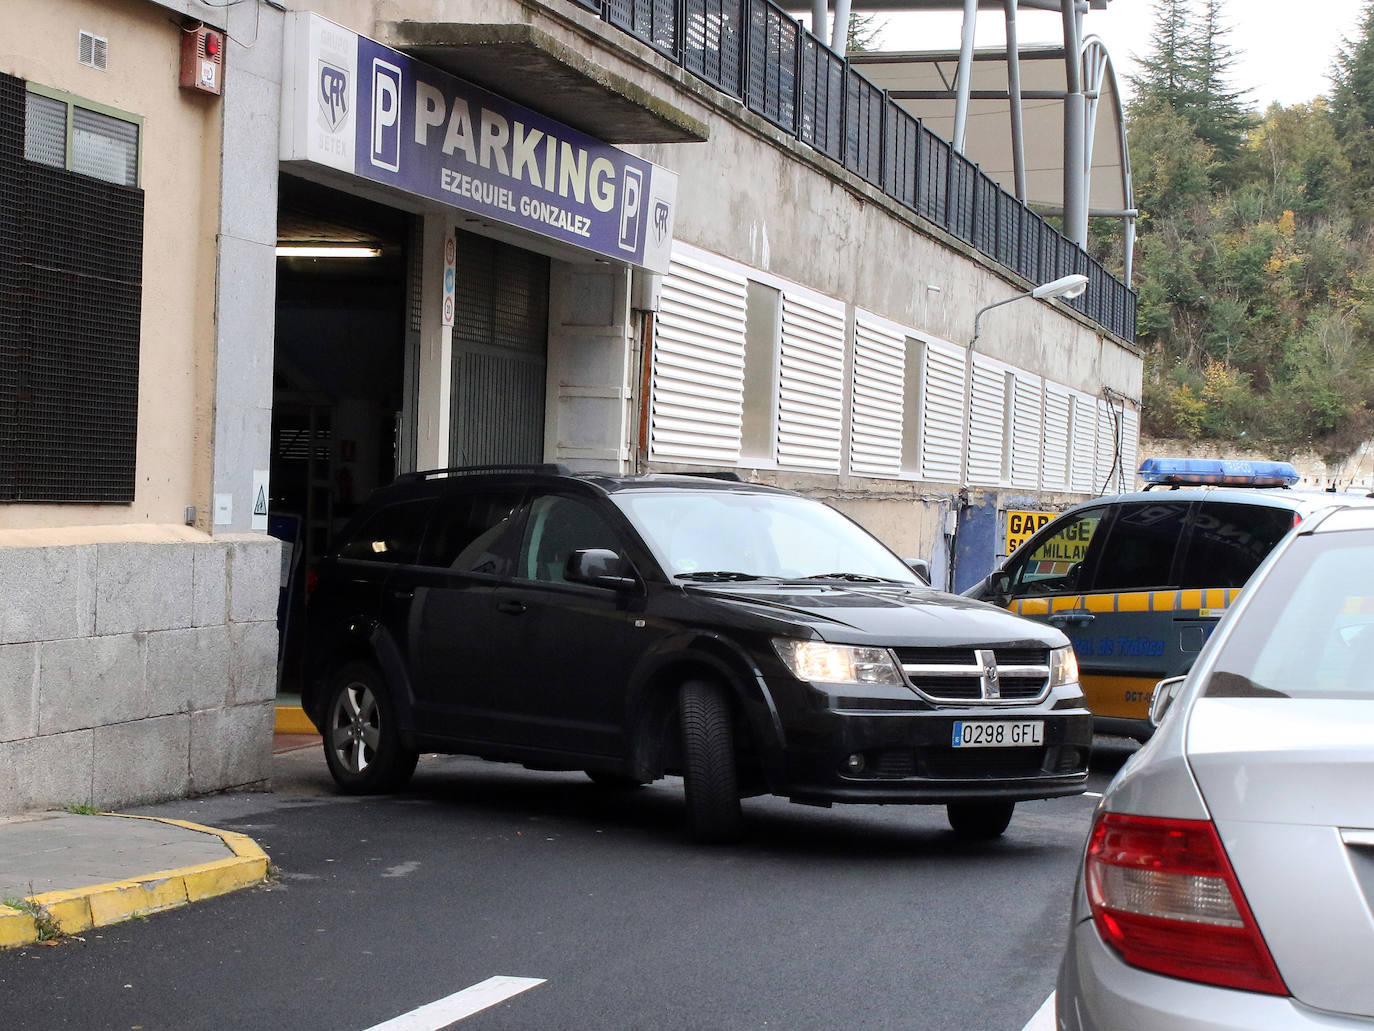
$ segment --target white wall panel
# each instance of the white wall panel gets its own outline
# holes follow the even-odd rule
[[[975,354],[970,407],[968,478],[970,483],[985,486],[998,486],[1002,481],[1006,435],[1005,417],[1006,411],[1006,368]]]
[[[1013,422],[1010,436],[1012,485],[1019,488],[1036,489],[1039,485],[1042,444],[1043,404],[1043,384],[1040,378],[1018,370],[1015,374],[1012,410]]]
[[[1126,405],[1123,415],[1122,451],[1122,463],[1124,470],[1124,490],[1129,491],[1137,490],[1137,477],[1139,458],[1140,411],[1132,405]]]
[[[1072,404],[1071,395],[1065,387],[1046,382],[1044,394],[1044,416],[1042,456],[1042,488],[1049,490],[1067,490],[1069,485],[1069,434]]]
[[[654,345],[650,437],[651,460],[737,464],[740,455],[745,337],[746,277],[676,254],[662,285]]]
[[[845,316],[843,306],[784,291],[778,409],[777,464],[829,472],[839,472],[843,423],[843,387],[845,348]]]
[[[1069,480],[1071,490],[1082,493],[1094,492],[1097,485],[1094,481],[1095,472],[1097,415],[1096,405],[1093,397],[1073,392],[1070,437],[1070,457]]]
[[[962,456],[964,417],[964,386],[966,353],[963,349],[931,341],[926,348],[925,388],[923,402],[922,472],[925,479],[958,483],[962,481]]]
[[[906,346],[905,335],[886,325],[858,314],[856,321],[854,363],[852,381],[850,470],[855,474],[897,478],[901,471]]]

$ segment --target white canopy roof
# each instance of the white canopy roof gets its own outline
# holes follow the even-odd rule
[[[1062,46],[1026,46],[1019,50],[1028,203],[1058,209],[1064,204],[1064,94],[1068,81]],[[1119,215],[1133,206],[1121,99],[1109,56],[1099,41],[1091,37],[1084,45],[1084,89],[1088,96],[1087,143],[1091,156],[1088,197],[1089,211]],[[849,53],[849,62],[941,138],[954,139],[958,51]],[[964,154],[1011,193],[1016,194],[1006,50],[975,50]]]

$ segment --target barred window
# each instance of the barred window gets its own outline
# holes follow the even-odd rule
[[[141,119],[0,73],[0,502],[131,503],[134,493],[139,371],[144,194],[138,189]]]

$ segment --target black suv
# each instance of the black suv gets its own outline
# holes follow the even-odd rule
[[[470,754],[548,770],[584,770],[597,784],[635,786],[672,773],[683,775],[689,826],[699,840],[730,840],[743,831],[740,796],[771,793],[806,803],[944,803],[956,833],[993,838],[1006,829],[1017,800],[1076,794],[1084,789],[1092,736],[1072,650],[1061,631],[926,586],[900,558],[839,512],[807,497],[728,476],[574,474],[556,465],[522,468],[444,470],[406,475],[371,496],[322,567],[309,603],[304,709],[322,733],[329,769],[344,792],[392,791],[407,783],[421,751]]]

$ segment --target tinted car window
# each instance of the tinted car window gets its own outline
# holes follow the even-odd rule
[[[555,583],[568,583],[564,573],[568,558],[575,550],[604,549],[624,554],[621,540],[604,516],[589,503],[581,499],[555,495],[547,495],[535,499],[530,506],[518,566],[518,575],[526,579]]]
[[[1096,535],[1108,509],[1095,508],[1066,519],[1045,538],[1037,542],[1024,556],[1018,555],[1009,568],[1011,579],[1010,591],[1013,596],[1039,595],[1075,589],[1090,544]]]
[[[1256,592],[1219,652],[1205,692],[1211,697],[1287,697],[1374,698],[1374,570],[1374,534],[1351,532],[1298,537]]]
[[[523,491],[516,489],[463,493],[444,499],[439,503],[433,529],[425,546],[423,560],[425,564],[445,567],[461,572],[504,575],[509,572],[515,549],[514,526]]]
[[[427,520],[433,506],[432,498],[389,505],[379,509],[363,521],[338,550],[341,558],[391,563],[411,563],[417,560]]]
[[[1203,502],[1191,526],[1179,586],[1186,588],[1237,587],[1244,585],[1264,558],[1294,524],[1294,513],[1288,509],[1254,505]]]
[[[1188,502],[1173,502],[1161,500],[1121,506],[1111,526],[1092,584],[1087,588],[1096,591],[1140,590],[1171,586],[1171,572],[1175,552],[1184,532],[1189,506]]]

